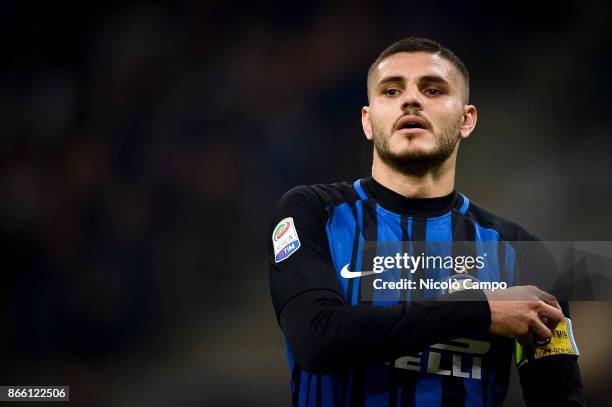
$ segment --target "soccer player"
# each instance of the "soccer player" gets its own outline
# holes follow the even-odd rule
[[[498,406],[506,395],[513,358],[519,370],[524,399],[528,405],[584,405],[582,386],[567,304],[557,302],[556,298],[534,285],[552,264],[546,250],[521,250],[516,242],[538,240],[516,224],[484,210],[454,189],[455,168],[459,142],[469,136],[477,123],[477,108],[469,103],[469,78],[467,69],[456,55],[432,40],[409,38],[396,42],[382,52],[369,69],[367,83],[369,105],[362,108],[362,125],[366,138],[374,143],[372,177],[353,182],[296,187],[285,194],[275,206],[270,231],[272,238],[269,257],[271,294],[278,321],[285,336],[291,379],[292,406]],[[411,269],[402,263],[404,254],[423,258],[437,250],[457,261],[460,250],[442,242],[468,242],[467,252],[485,265],[453,275],[453,267],[430,270],[421,263]],[[449,282],[453,278],[457,281],[508,283],[506,289],[431,290],[418,286],[419,281]],[[398,276],[416,283],[407,289],[379,292],[380,286]],[[383,264],[386,268],[384,273],[372,267]]]

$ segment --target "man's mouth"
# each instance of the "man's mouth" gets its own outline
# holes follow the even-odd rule
[[[419,116],[411,115],[407,115],[401,117],[397,123],[396,128],[397,130],[410,129],[428,129],[429,127],[428,121]]]

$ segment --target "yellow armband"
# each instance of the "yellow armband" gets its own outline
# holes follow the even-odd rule
[[[517,340],[515,343],[515,362],[519,368],[529,361],[555,355],[571,355],[577,358],[579,355],[579,351],[574,339],[571,321],[569,318],[564,318],[552,332],[551,341],[545,346],[533,348],[520,345]]]

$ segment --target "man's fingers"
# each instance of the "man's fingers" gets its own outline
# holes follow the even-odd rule
[[[530,330],[534,336],[541,340],[549,338],[553,335],[551,331],[543,322],[538,319],[533,321],[530,325]]]
[[[555,308],[561,312],[562,312],[562,310],[559,304],[556,300],[542,300],[544,303]]]
[[[544,291],[540,290],[539,289],[539,294],[538,292],[537,297],[545,303],[561,311],[561,308],[555,296]]]
[[[559,322],[558,322],[554,319],[549,319],[548,317],[544,316],[540,316],[540,319],[544,325],[546,325],[551,331],[555,329],[558,326]]]
[[[553,329],[563,320],[564,316],[562,312],[558,309],[545,303],[542,303],[538,312],[538,316],[541,318],[546,318],[545,324],[548,328]]]

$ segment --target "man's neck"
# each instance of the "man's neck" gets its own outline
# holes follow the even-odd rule
[[[390,167],[380,159],[375,152],[372,169],[372,176],[378,183],[395,192],[409,198],[431,198],[444,196],[449,194],[454,190],[455,167],[456,153],[452,154],[446,161],[439,166],[423,174],[415,175],[401,173]]]

